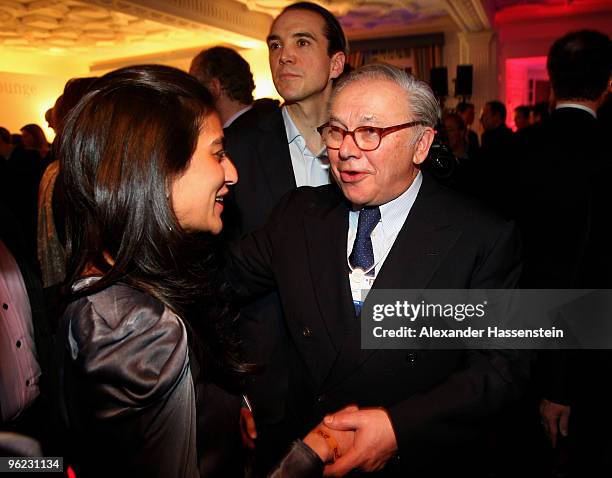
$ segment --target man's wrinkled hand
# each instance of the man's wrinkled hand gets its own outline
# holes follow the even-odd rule
[[[386,410],[382,408],[372,408],[355,411],[341,411],[325,417],[323,423],[333,430],[355,430],[353,446],[334,463],[326,466],[324,472],[324,476],[344,476],[352,470],[357,468],[366,472],[381,470],[397,450],[397,443],[394,430]]]
[[[557,444],[557,439],[559,432],[563,437],[567,437],[569,432],[568,427],[571,410],[570,406],[552,402],[546,399],[542,399],[540,403],[540,413],[542,420],[542,424],[546,434],[550,440],[553,448],[555,448]]]

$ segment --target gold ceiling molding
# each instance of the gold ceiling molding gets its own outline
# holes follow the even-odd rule
[[[31,52],[39,55],[78,58],[86,57],[91,64],[112,60],[132,57],[139,58],[144,55],[189,49],[196,49],[222,43],[235,48],[260,48],[265,46],[264,39],[272,19],[269,15],[258,12],[249,12],[245,5],[234,1],[166,0],[161,1],[117,0],[0,0],[0,51],[11,52]]]
[[[444,10],[444,0],[317,0],[314,1],[320,4],[339,17],[352,13],[362,17],[366,20],[373,20],[390,12],[402,9],[413,13],[426,15],[437,14]],[[238,0],[246,5],[249,10],[263,12],[275,17],[285,7],[295,2],[291,0]]]
[[[129,58],[201,48],[223,43],[238,48],[265,48],[264,41],[274,17],[294,0],[0,0],[0,50],[8,52],[29,51],[38,55],[86,58],[89,64],[103,64],[111,60],[125,61]],[[360,38],[394,34],[403,35],[418,28],[439,30],[439,24],[443,21],[456,23],[461,31],[471,32],[489,29],[490,21],[486,9],[492,0],[315,0],[339,17],[349,37]]]
[[[234,0],[83,0],[88,3],[98,5],[116,11],[120,11],[141,18],[145,18],[179,28],[184,28],[197,30],[206,27],[231,32],[240,36],[263,41],[267,35],[272,19],[269,15],[259,12],[249,11],[244,4]]]
[[[490,29],[492,24],[491,18],[492,12],[491,6],[487,0],[445,0],[445,7],[449,14],[462,31],[469,32],[476,32]]]

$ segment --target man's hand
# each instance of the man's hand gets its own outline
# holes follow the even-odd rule
[[[542,423],[546,433],[551,442],[553,448],[555,448],[557,443],[557,436],[559,431],[563,437],[568,437],[568,424],[571,410],[569,406],[555,403],[545,399],[542,399],[540,405],[540,414],[542,418]]]
[[[397,451],[397,443],[393,427],[385,409],[381,408],[363,409],[356,411],[341,411],[325,417],[323,423],[333,430],[355,430],[353,447],[334,463],[325,467],[324,476],[342,476],[357,468],[367,472],[376,471],[382,469],[386,463]]]
[[[330,441],[326,440],[319,430],[324,434],[329,434],[337,446],[338,452],[341,456],[345,454],[352,448],[355,434],[354,430],[340,431],[342,430],[332,430],[323,423],[320,423],[303,439],[304,443],[316,452],[324,463],[333,461],[334,457],[334,451],[330,446]],[[353,412],[358,410],[358,406],[350,405],[335,413],[346,412]]]
[[[247,408],[242,407],[240,417],[240,426],[242,441],[244,446],[249,449],[253,450],[255,447],[255,440],[257,437],[257,432],[255,423],[254,418],[251,411]]]

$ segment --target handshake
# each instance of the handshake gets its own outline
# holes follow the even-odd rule
[[[343,476],[355,469],[367,472],[377,471],[383,468],[387,462],[397,452],[397,443],[394,430],[386,410],[382,408],[366,408],[360,409],[354,405],[350,405],[334,413],[326,416],[322,422],[313,429],[304,437],[303,442],[315,452],[325,464],[324,476]],[[242,419],[243,438],[248,448],[255,448],[256,428],[251,414],[245,409]]]

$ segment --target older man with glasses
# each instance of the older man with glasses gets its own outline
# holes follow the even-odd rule
[[[327,147],[335,185],[298,189],[284,197],[265,227],[243,238],[232,250],[231,268],[233,285],[244,297],[278,287],[290,336],[288,365],[291,371],[285,417],[296,438],[324,418],[330,428],[356,431],[352,448],[341,450],[334,463],[327,465],[326,473],[339,476],[356,469],[366,472],[383,470],[386,476],[439,476],[442,471],[474,470],[482,464],[482,449],[472,446],[485,419],[497,412],[506,403],[519,396],[529,368],[520,353],[489,351],[453,351],[362,350],[360,341],[361,289],[499,289],[515,287],[521,267],[514,224],[506,222],[460,195],[444,189],[420,169],[434,138],[434,127],[440,115],[439,106],[429,86],[397,68],[386,65],[370,65],[354,71],[338,83],[332,95],[329,121],[318,128]],[[325,417],[348,404],[356,404],[360,410],[339,412]]]

